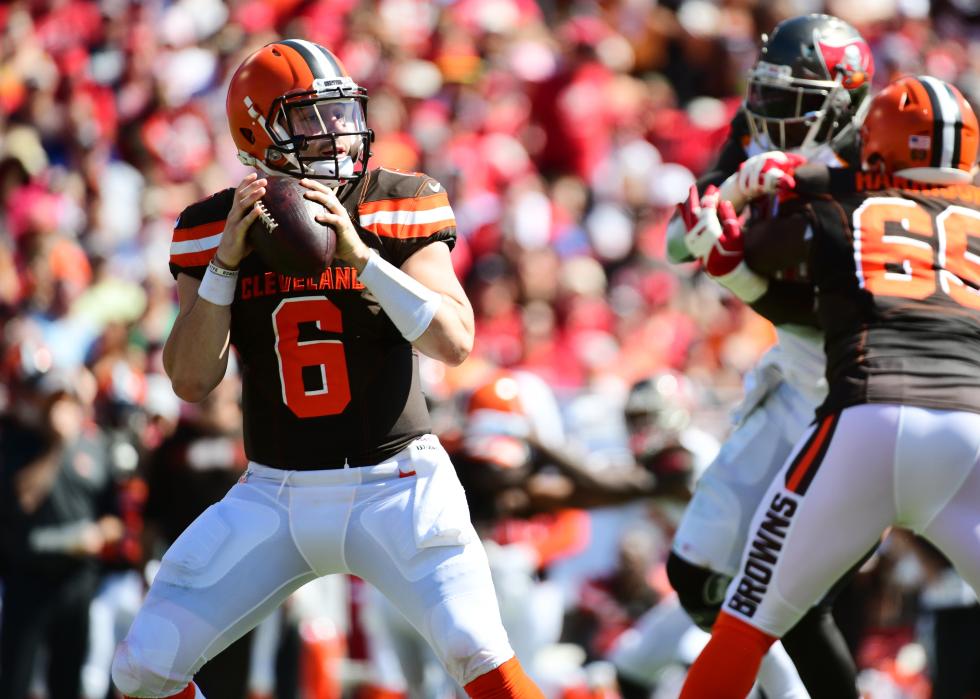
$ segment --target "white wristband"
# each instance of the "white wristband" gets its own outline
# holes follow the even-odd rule
[[[720,284],[731,291],[735,296],[745,303],[752,304],[768,290],[769,280],[755,272],[743,262],[728,273],[714,278]]]
[[[358,278],[377,299],[382,308],[406,340],[412,342],[422,335],[431,323],[442,301],[442,295],[430,289],[381,257],[379,253],[375,252],[370,256],[368,261]]]
[[[221,306],[229,306],[233,302],[237,283],[238,271],[225,269],[217,266],[213,261],[209,263],[208,268],[198,288],[198,296],[203,299],[213,304]]]

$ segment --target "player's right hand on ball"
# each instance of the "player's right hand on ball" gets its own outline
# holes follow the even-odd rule
[[[235,270],[240,264],[242,259],[252,250],[247,238],[247,231],[260,212],[256,204],[265,193],[266,179],[253,172],[249,174],[243,179],[235,190],[232,207],[228,215],[223,233],[216,253],[218,264]]]
[[[793,189],[795,185],[794,173],[795,169],[806,162],[806,158],[799,154],[776,151],[768,151],[751,157],[741,164],[738,171],[726,180],[722,187],[722,197],[735,203],[737,209],[746,203],[760,196]]]

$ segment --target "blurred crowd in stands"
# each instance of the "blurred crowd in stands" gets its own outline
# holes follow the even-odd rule
[[[631,385],[650,376],[680,377],[684,388],[666,397],[685,417],[658,426],[665,431],[692,428],[722,441],[744,372],[774,340],[771,327],[690,266],[669,267],[663,256],[665,222],[724,139],[763,32],[785,17],[820,10],[856,24],[874,49],[877,88],[899,74],[925,72],[954,83],[980,107],[980,5],[970,0],[378,0],[15,0],[0,4],[0,580],[20,604],[2,608],[3,639],[18,628],[46,651],[0,673],[33,672],[37,696],[57,696],[60,666],[82,664],[86,699],[112,697],[107,674],[112,649],[136,608],[156,559],[190,521],[234,483],[244,468],[235,372],[201,405],[184,404],[172,393],[159,356],[178,307],[167,260],[175,217],[191,202],[238,182],[245,173],[225,126],[224,99],[229,72],[253,49],[281,37],[302,37],[331,48],[370,95],[368,121],[377,134],[371,164],[426,172],[447,186],[459,228],[453,260],[477,312],[474,355],[458,369],[424,361],[425,386],[440,432],[458,429],[467,396],[502,369],[526,371],[543,379],[555,394],[566,442],[596,470],[632,457],[624,412]],[[838,614],[873,699],[926,699],[949,650],[936,653],[933,630],[943,624],[978,624],[979,611],[957,584],[945,585],[945,565],[908,536],[892,536],[838,602]],[[616,636],[669,591],[662,572],[673,505],[645,503],[628,516],[602,509],[576,522],[574,539],[541,564],[537,576],[561,582],[565,629],[551,656],[553,663],[601,661]],[[369,635],[358,613],[369,595],[357,581],[344,580],[297,598],[239,648],[230,648],[209,697],[334,697],[371,686]],[[614,696],[601,666],[563,696]],[[661,535],[636,536],[637,516]],[[980,667],[980,643],[968,648],[975,673]]]

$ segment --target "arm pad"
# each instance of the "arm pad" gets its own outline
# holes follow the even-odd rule
[[[409,275],[382,258],[376,251],[371,256],[358,278],[377,299],[382,308],[400,332],[409,342],[413,342],[424,333],[431,323],[442,301],[442,295],[430,289]]]

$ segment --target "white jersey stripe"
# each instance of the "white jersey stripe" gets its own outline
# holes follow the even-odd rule
[[[955,140],[955,128],[962,120],[958,103],[952,96],[941,81],[933,77],[927,76],[922,76],[918,79],[932,89],[940,105],[940,114],[936,115],[941,119],[943,124],[942,139],[942,151],[940,167],[957,167],[953,160],[953,155]]]
[[[360,224],[365,227],[377,224],[404,225],[426,224],[444,220],[453,221],[454,217],[453,210],[449,205],[432,209],[416,211],[382,211],[371,213],[361,214],[359,218]]]
[[[221,233],[204,238],[179,242],[171,242],[170,254],[175,255],[205,251],[211,249],[217,248],[223,235]]]

